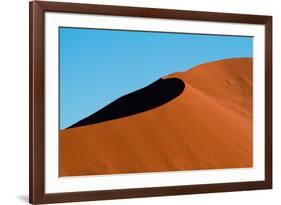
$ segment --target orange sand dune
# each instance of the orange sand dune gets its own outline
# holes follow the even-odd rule
[[[252,167],[253,162],[252,153],[252,58],[240,58],[238,59],[228,59],[201,65],[182,73],[176,73],[167,77],[176,77],[182,79],[186,86],[184,91],[181,95],[164,105],[148,111],[127,117],[91,125],[73,128],[60,131],[60,176],[107,174],[166,171],[210,169]]]

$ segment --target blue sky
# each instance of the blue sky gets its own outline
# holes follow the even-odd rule
[[[175,72],[187,70],[199,64],[227,58],[244,57],[253,57],[253,37],[248,37],[207,35],[166,33],[156,32],[129,31],[89,29],[75,28],[66,28],[62,27],[59,29],[60,41],[60,129],[63,129],[92,114],[118,98],[129,93],[144,87],[160,78],[161,77]]]

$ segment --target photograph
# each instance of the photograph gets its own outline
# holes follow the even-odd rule
[[[215,35],[202,34],[138,31],[59,27],[59,100],[60,104],[59,137],[59,168],[60,176],[72,176],[175,171],[213,169],[242,168],[253,166],[253,83],[253,36]]]

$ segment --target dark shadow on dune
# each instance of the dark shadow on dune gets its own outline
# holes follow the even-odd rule
[[[82,126],[89,125],[102,122],[120,118],[136,114],[156,108],[162,105],[167,103],[178,96],[182,93],[185,87],[184,82],[180,79],[176,78],[172,78],[164,79],[161,78],[148,86],[134,92],[128,94],[119,98],[110,104],[93,114],[81,120],[69,127],[70,128]]]

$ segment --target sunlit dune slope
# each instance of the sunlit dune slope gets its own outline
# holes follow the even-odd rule
[[[213,169],[251,167],[253,163],[252,152],[252,58],[238,58],[223,60],[204,64],[182,73],[176,73],[167,77],[176,77],[182,79],[185,83],[185,89],[181,95],[160,107],[141,113],[118,119],[90,125],[72,128],[60,131],[60,176],[107,174],[166,171]]]

